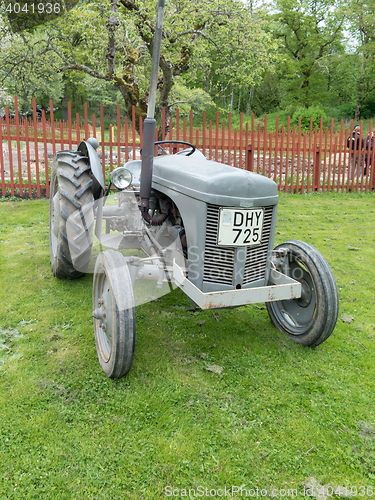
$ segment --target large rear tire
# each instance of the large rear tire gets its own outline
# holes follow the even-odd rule
[[[320,252],[312,246],[303,242],[294,240],[283,243],[275,248],[278,249],[282,248],[288,250],[288,255],[286,261],[282,267],[277,269],[281,272],[300,282],[302,286],[301,298],[266,303],[266,307],[272,322],[281,332],[285,333],[297,343],[306,346],[313,347],[322,343],[330,336],[336,325],[339,309],[339,301],[336,283],[332,272],[327,262]]]
[[[94,213],[94,199],[92,189],[93,181],[90,174],[91,171],[88,158],[78,151],[60,151],[55,156],[51,173],[50,196],[50,259],[53,275],[61,279],[75,279],[84,275],[87,271],[91,256],[91,250],[93,239]]]
[[[112,250],[108,250],[99,254],[95,266],[93,285],[93,311],[96,346],[99,362],[107,377],[114,378],[120,378],[129,372],[133,363],[136,327],[135,318],[135,306],[132,282],[126,261],[120,252]]]

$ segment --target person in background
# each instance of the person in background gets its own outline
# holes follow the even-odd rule
[[[363,175],[366,176],[367,172],[367,166],[371,167],[372,163],[372,157],[374,138],[374,131],[370,132],[369,130],[366,140],[366,144],[365,151],[366,151],[365,158],[365,164],[364,171]]]
[[[350,180],[354,179],[353,178],[353,169],[354,171],[354,175],[357,176],[357,170],[358,162],[361,169],[363,161],[363,155],[362,151],[364,146],[364,139],[360,137],[360,125],[356,125],[353,130],[352,138],[349,136],[347,140],[347,147],[351,150],[350,171]]]

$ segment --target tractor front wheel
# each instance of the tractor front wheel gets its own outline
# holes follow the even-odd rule
[[[99,254],[95,266],[93,286],[93,311],[96,346],[99,362],[107,377],[114,378],[120,378],[129,372],[133,362],[135,343],[135,308],[132,282],[126,261],[120,252],[108,250]]]
[[[336,283],[329,265],[320,252],[310,245],[300,241],[288,241],[275,248],[288,250],[287,258],[278,270],[301,283],[301,298],[266,303],[267,310],[272,322],[281,332],[285,333],[297,343],[306,346],[314,347],[325,341],[331,334],[336,324],[339,310],[339,301]]]
[[[51,175],[49,215],[50,253],[50,259],[52,271],[55,276],[62,279],[74,279],[83,276],[87,271],[91,256],[91,250],[93,238],[94,214],[94,199],[92,191],[93,181],[90,174],[91,171],[88,158],[78,151],[62,151],[57,153],[54,159]]]

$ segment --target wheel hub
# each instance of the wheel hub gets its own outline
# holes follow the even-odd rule
[[[96,309],[95,309],[92,314],[92,316],[96,319],[102,320],[102,319],[106,317],[106,315],[104,311],[103,307],[101,307]]]
[[[301,279],[300,281],[301,285],[301,297],[295,300],[300,307],[305,308],[309,306],[311,302],[312,298],[312,292],[311,288],[309,284],[305,279]]]
[[[110,316],[107,318],[107,313],[108,305],[110,311],[110,302],[111,300],[109,290],[107,290],[107,285],[106,279],[104,279],[102,294],[97,301],[97,306],[92,313],[93,318],[97,321],[98,336],[100,345],[99,347],[102,354],[103,359],[107,361],[109,360],[111,351],[112,333],[112,325]]]

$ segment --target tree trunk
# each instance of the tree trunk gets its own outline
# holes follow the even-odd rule
[[[303,96],[304,100],[303,104],[307,109],[309,107],[309,103],[308,98],[309,100],[310,86],[310,80],[311,70],[310,70],[303,72],[303,82],[301,86],[301,88],[303,91]]]
[[[248,98],[248,100],[246,104],[246,114],[249,115],[251,111],[251,102],[253,98],[254,91],[254,87],[251,87]]]
[[[366,64],[366,61],[364,53],[362,51],[362,60],[360,77],[357,84],[356,101],[355,120],[358,121],[360,120],[362,103],[363,101],[363,92],[364,76]]]
[[[23,101],[22,112],[25,113],[27,112],[29,108],[28,101],[28,94],[26,90],[27,89],[24,89],[23,94]]]
[[[119,24],[117,16],[118,8],[117,4],[117,0],[111,0],[111,11],[109,19],[107,24],[108,38],[108,43],[106,56],[108,65],[108,74],[115,74],[115,58],[116,48],[115,37],[116,29]]]
[[[163,74],[163,80],[160,92],[160,109],[159,114],[161,114],[162,108],[165,108],[165,134],[167,135],[169,131],[170,124],[170,120],[172,113],[171,107],[169,105],[169,97],[173,84],[173,76],[172,65],[161,55],[159,64]],[[162,140],[162,126],[160,128],[158,136],[158,140]]]
[[[357,97],[356,106],[354,119],[355,121],[359,121],[360,120],[361,108],[361,102],[357,95]]]
[[[210,91],[210,75],[208,72],[205,78],[205,90],[208,94]]]
[[[64,91],[63,97],[62,100],[62,118],[65,122],[66,121],[68,120],[68,101],[67,90],[66,79],[65,75],[63,75]]]

